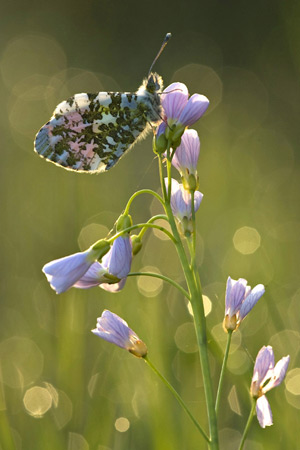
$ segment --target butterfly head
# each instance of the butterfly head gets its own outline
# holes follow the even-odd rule
[[[152,72],[151,72],[146,80],[146,84],[145,86],[147,91],[152,94],[159,92],[161,92],[163,88],[163,81],[161,76],[156,73]]]

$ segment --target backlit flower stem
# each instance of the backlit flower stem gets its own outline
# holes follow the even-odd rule
[[[162,280],[167,282],[172,285],[176,288],[189,300],[190,300],[190,297],[187,291],[180,285],[173,280],[161,274],[149,272],[132,272],[128,274],[128,278],[130,276],[147,276],[161,279]]]
[[[158,370],[148,358],[147,355],[143,358],[148,365],[154,372],[163,382],[165,385],[171,392],[178,402],[182,407],[188,415],[194,424],[200,432],[206,441],[209,443],[209,439],[207,435],[193,415],[181,397],[173,387],[167,380]]]
[[[228,330],[228,335],[226,347],[225,351],[221,370],[218,387],[216,401],[215,407],[216,415],[218,414],[219,405],[220,403],[221,393],[223,382],[226,367],[229,354],[230,347],[232,335],[232,330]]]
[[[114,240],[120,236],[124,235],[124,233],[127,233],[133,230],[141,228],[154,228],[159,230],[163,232],[175,243],[176,241],[173,235],[167,230],[164,227],[150,223],[146,223],[142,223],[131,226],[125,229],[111,237],[112,238],[107,239],[107,242],[112,243],[113,243]]]
[[[161,196],[154,191],[150,189],[143,189],[136,192],[132,195],[128,201],[125,209],[124,214],[128,214],[129,212],[130,207],[134,199],[138,196],[142,194],[149,194],[153,196],[162,204],[163,204],[163,200]]]
[[[147,223],[153,223],[157,220],[166,220],[168,223],[168,219],[166,215],[162,215],[156,215],[150,218]],[[142,239],[143,235],[144,235],[148,228],[144,227],[139,234],[139,238]]]
[[[238,450],[242,450],[247,436],[249,430],[254,416],[255,410],[256,402],[253,398],[252,400],[252,405],[251,409],[246,426],[242,437],[240,445]]]
[[[170,204],[170,199],[168,198],[164,184],[162,168],[162,158],[160,154],[159,159],[159,168],[161,184],[165,202],[164,208],[169,221],[172,232],[175,239],[175,246],[184,272],[190,295],[190,300],[193,312],[195,328],[201,363],[204,388],[210,433],[210,450],[219,450],[218,437],[217,420],[215,412],[214,397],[213,393],[212,380],[209,366],[206,331],[206,327],[200,279],[198,273],[195,273],[194,267],[191,267],[188,261],[175,221]],[[168,179],[170,176],[171,166],[167,164],[168,174]],[[172,191],[169,188],[169,193]]]

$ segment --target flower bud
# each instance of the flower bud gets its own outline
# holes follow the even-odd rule
[[[132,226],[132,219],[130,215],[128,214],[122,214],[118,219],[116,225],[116,231],[119,232],[120,232]]]
[[[133,235],[131,236],[132,248],[132,254],[135,255],[141,250],[142,246],[142,242],[139,236],[137,235]]]
[[[92,245],[91,250],[96,253],[96,259],[100,261],[103,257],[110,249],[110,245],[105,239],[101,239],[94,244]]]

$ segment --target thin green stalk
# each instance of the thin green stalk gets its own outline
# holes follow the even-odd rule
[[[153,228],[158,229],[163,232],[175,243],[176,241],[174,237],[168,230],[161,226],[150,223],[141,223],[129,227],[117,233],[113,236],[111,238],[107,239],[107,242],[112,243],[113,243],[114,240],[120,236],[124,235],[124,233],[127,233],[133,230],[140,228]]]
[[[255,410],[256,402],[253,398],[252,400],[252,405],[251,409],[246,426],[242,437],[240,445],[238,450],[242,450],[247,436],[249,430],[254,416]]]
[[[232,330],[228,330],[228,335],[226,347],[225,351],[221,370],[218,387],[215,406],[216,416],[218,413],[221,395],[221,393],[224,377],[226,367],[229,354],[230,347],[232,335]]]
[[[163,200],[161,196],[154,191],[150,189],[143,189],[136,192],[132,195],[128,201],[125,209],[124,214],[128,214],[131,204],[135,198],[139,195],[147,193],[145,194],[148,194],[153,195],[159,202],[163,204]]]
[[[165,276],[161,274],[149,272],[132,272],[127,275],[129,276],[146,276],[158,278],[163,280],[169,283],[179,290],[189,301],[190,299],[190,297],[187,291],[180,285],[176,282],[168,277]]]
[[[206,325],[203,305],[201,284],[198,273],[195,273],[194,267],[190,267],[183,245],[178,232],[170,204],[166,196],[166,190],[164,189],[162,171],[162,159],[159,155],[160,177],[165,200],[165,210],[168,217],[172,232],[175,239],[175,244],[177,251],[187,282],[191,298],[191,303],[193,311],[196,334],[199,350],[206,402],[211,441],[210,446],[210,450],[219,450],[218,439],[217,419],[215,414],[214,399],[212,381],[209,365],[206,332]],[[167,166],[168,170],[168,179],[170,175],[170,166]],[[198,276],[199,282],[196,282]]]
[[[145,361],[148,365],[154,372],[163,382],[165,385],[171,392],[178,402],[182,407],[188,415],[194,424],[207,442],[209,443],[209,438],[198,422],[193,415],[181,397],[173,387],[166,379],[158,370],[148,358],[146,355],[144,358]]]
[[[147,221],[147,223],[152,223],[156,221],[157,220],[166,220],[168,223],[168,219],[166,215],[160,214],[161,215],[156,215],[152,217],[152,218]],[[139,234],[139,237],[141,240],[143,236],[147,230],[147,228],[143,228]]]

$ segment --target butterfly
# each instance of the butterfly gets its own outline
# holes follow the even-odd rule
[[[150,129],[161,121],[162,109],[160,97],[163,87],[163,79],[151,69],[171,36],[168,32],[159,51],[151,66],[148,76],[135,93],[101,92],[94,94],[83,93],[77,94],[62,102],[56,107],[51,118],[38,132],[35,138],[35,150],[40,156],[53,163],[68,170],[84,173],[98,173],[106,171],[113,167],[126,152],[138,141],[144,137]]]

